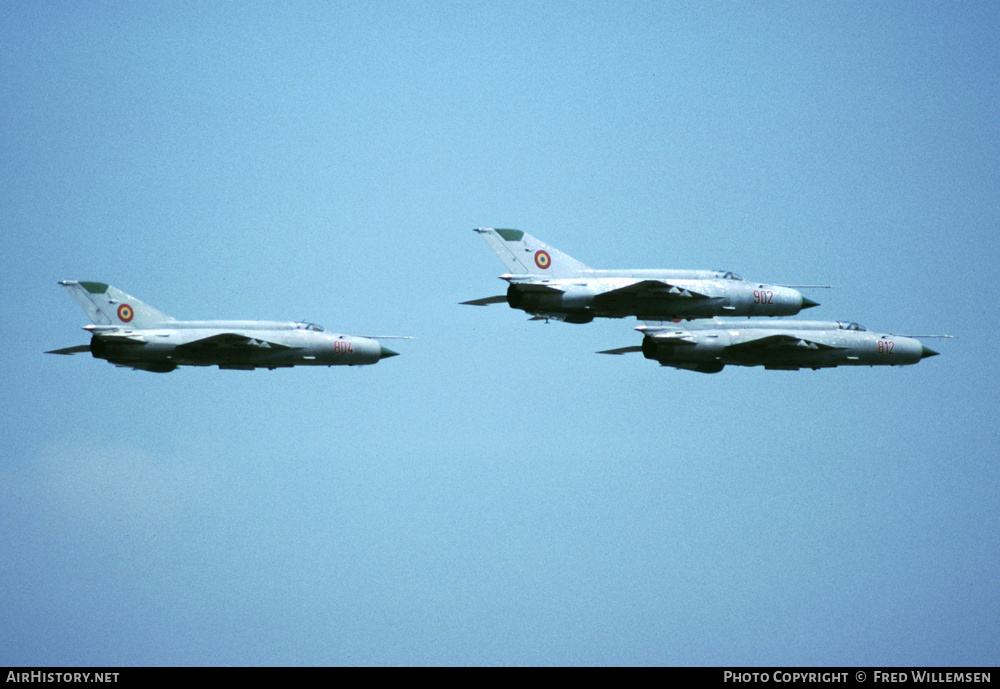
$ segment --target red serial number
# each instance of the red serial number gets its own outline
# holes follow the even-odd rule
[[[877,347],[878,353],[883,354],[892,354],[894,349],[894,342],[886,340],[878,340]]]
[[[353,353],[353,343],[349,341],[334,341],[334,354],[346,354]]]
[[[753,290],[754,304],[771,304],[773,299],[773,291],[767,290]]]

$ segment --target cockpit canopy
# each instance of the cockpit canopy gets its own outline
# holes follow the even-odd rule
[[[724,279],[740,281],[745,281],[745,278],[731,271],[724,271],[720,270],[715,272],[718,278]]]
[[[838,326],[840,330],[859,331],[867,331],[867,328],[855,322],[837,322]]]
[[[299,322],[295,324],[297,329],[317,332],[325,332],[323,327],[313,323],[303,322]]]

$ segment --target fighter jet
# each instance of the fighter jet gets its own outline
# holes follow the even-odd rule
[[[646,358],[658,361],[661,365],[705,373],[718,373],[725,365],[756,366],[779,370],[815,369],[842,366],[909,365],[939,354],[921,344],[915,337],[951,337],[946,335],[899,336],[873,332],[854,322],[807,321],[791,319],[778,322],[713,319],[682,324],[645,325],[635,328],[644,334],[642,345],[602,351],[598,353],[619,355],[632,352],[642,352]]]
[[[61,281],[94,323],[83,328],[93,335],[89,344],[46,352],[66,355],[88,352],[117,366],[155,372],[170,372],[181,366],[217,366],[221,369],[251,370],[259,367],[271,369],[301,365],[331,366],[372,364],[397,354],[371,337],[356,336],[331,333],[312,323],[267,321],[179,321],[104,282]]]
[[[595,317],[618,318],[632,316],[651,321],[706,318],[724,315],[735,316],[788,316],[819,304],[803,295],[793,287],[828,287],[824,285],[802,286],[781,286],[750,282],[730,271],[691,270],[602,270],[594,269],[522,231],[509,229],[475,228],[510,272],[499,277],[509,283],[506,294],[461,303],[480,306],[506,302],[512,308],[527,311],[534,319],[557,320],[579,324],[591,322]]]

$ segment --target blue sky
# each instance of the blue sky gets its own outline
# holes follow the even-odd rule
[[[994,665],[1000,608],[996,231],[1000,194],[1000,12],[994,3],[108,3],[8,2],[0,10],[0,259],[4,276],[0,468],[0,665],[642,664],[723,665]],[[477,226],[519,227],[598,268],[722,268],[778,284],[829,283],[809,317],[850,320],[895,333],[950,333],[959,339],[927,342],[943,355],[910,367],[787,372],[731,368],[712,376],[658,367],[640,357],[601,357],[594,351],[639,343],[634,319],[578,325],[532,323],[507,307],[473,308],[457,302],[503,292],[502,266],[470,229]],[[55,282],[64,279],[107,281],[177,318],[309,319],[338,332],[413,334],[396,357],[372,367],[247,372],[187,369],[159,376],[42,352],[86,342],[86,317]]]

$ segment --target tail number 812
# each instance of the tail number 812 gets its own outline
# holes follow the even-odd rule
[[[889,340],[878,340],[877,345],[877,349],[878,353],[883,354],[892,354],[894,349],[894,342]]]

